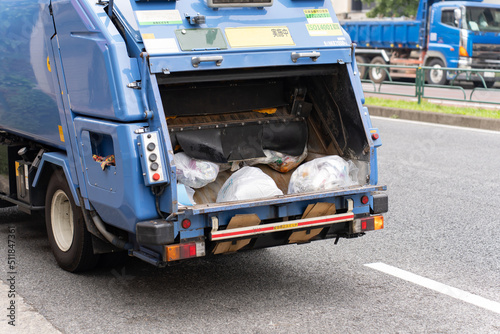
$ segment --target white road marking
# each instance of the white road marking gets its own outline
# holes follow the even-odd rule
[[[382,120],[386,120],[398,122],[402,122],[419,125],[426,125],[438,127],[442,127],[451,129],[460,130],[466,130],[470,131],[486,133],[491,134],[495,134],[500,135],[500,131],[489,130],[467,127],[456,126],[450,125],[427,122],[409,120],[396,118],[392,118],[380,116],[374,116],[370,115],[370,118],[375,119]]]
[[[383,263],[373,263],[364,265],[368,267],[405,280],[452,297],[500,314],[500,303],[493,301],[487,299],[470,293],[447,285],[421,276],[409,272]]]
[[[9,298],[9,286],[7,283],[0,280],[0,304],[2,312],[1,311],[2,318],[0,322],[0,333],[26,333],[49,334],[60,334],[62,333],[58,330],[45,318],[32,307],[24,301],[24,300],[16,291],[15,298]],[[16,325],[14,327],[7,322],[12,320],[5,316],[10,313],[7,308],[9,307],[12,299],[15,303],[15,322],[12,323]]]

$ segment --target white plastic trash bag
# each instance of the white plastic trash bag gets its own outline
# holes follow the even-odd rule
[[[210,183],[216,180],[219,171],[219,167],[217,164],[207,161],[194,159],[182,152],[174,154],[174,160],[176,167],[177,178],[178,182],[195,189],[201,188]]]
[[[259,168],[246,166],[232,174],[226,181],[219,192],[216,201],[217,203],[224,202],[246,200],[265,198],[281,195],[283,195],[283,193],[276,185],[273,179],[260,170]]]
[[[317,191],[332,190],[338,188],[345,187],[357,184],[357,167],[350,161],[348,162],[340,157],[335,155],[315,159],[300,166],[293,172],[289,183],[288,194],[292,194]]]

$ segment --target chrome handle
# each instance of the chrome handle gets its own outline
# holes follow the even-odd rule
[[[216,66],[220,66],[223,60],[223,57],[221,56],[202,56],[200,57],[192,57],[192,66],[194,67],[198,67],[201,62],[215,62],[216,64]]]
[[[302,58],[311,58],[313,62],[314,61],[315,61],[320,57],[320,53],[315,51],[311,52],[293,52],[292,51],[291,58],[294,63],[297,62],[297,59]]]

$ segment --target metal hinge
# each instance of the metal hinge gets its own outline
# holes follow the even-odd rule
[[[127,84],[128,89],[129,88],[136,89],[141,89],[142,85],[141,87],[141,81],[134,81],[134,82]]]
[[[206,19],[204,15],[200,15],[200,13],[198,13],[194,16],[189,15],[191,14],[185,13],[185,17],[191,25],[197,25],[204,24],[206,23]]]

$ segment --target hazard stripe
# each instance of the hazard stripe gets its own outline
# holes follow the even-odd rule
[[[291,221],[269,224],[238,228],[227,230],[212,232],[211,239],[215,241],[221,240],[255,235],[260,234],[271,233],[286,230],[292,230],[307,227],[313,227],[335,223],[350,221],[354,219],[354,213],[347,213],[345,214],[341,214],[302,220]]]

